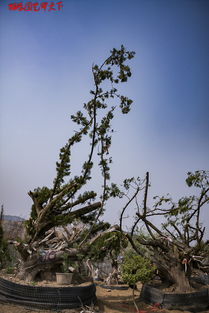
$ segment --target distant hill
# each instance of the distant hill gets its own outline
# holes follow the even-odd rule
[[[6,221],[24,221],[24,219],[20,217],[16,216],[8,215],[3,215],[3,219]]]
[[[3,224],[2,222],[4,238],[7,240],[15,240],[19,239],[23,240],[25,236],[25,234],[24,219],[22,218],[17,216],[5,215],[3,217]]]

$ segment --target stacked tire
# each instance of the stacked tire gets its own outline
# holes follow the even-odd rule
[[[11,303],[21,305],[46,309],[58,309],[75,308],[80,307],[84,305],[90,305],[96,301],[96,289],[95,284],[91,284],[86,286],[66,287],[51,287],[31,286],[18,284],[4,279],[0,277],[0,300]]]
[[[196,292],[178,294],[170,293],[166,293],[159,289],[150,285],[146,284],[145,283],[142,288],[140,296],[140,299],[147,303],[152,304],[159,304],[162,308],[171,309],[181,309],[194,311],[198,311],[203,310],[209,308],[209,292],[208,288],[202,288],[200,291]]]

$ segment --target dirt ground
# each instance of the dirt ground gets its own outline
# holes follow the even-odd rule
[[[94,313],[137,313],[135,308],[132,301],[132,289],[124,290],[112,290],[110,291],[101,287],[97,286],[97,292],[98,304],[94,308]],[[4,303],[0,303],[0,313],[60,313],[80,313],[83,309],[76,309],[57,311],[34,309]],[[137,300],[137,304],[139,309],[139,313],[190,313],[186,311],[178,311],[176,310],[170,311],[151,306],[152,305],[147,305]],[[140,291],[140,286],[136,292],[135,290],[136,298],[138,298]],[[201,313],[209,313],[209,311],[205,311]]]

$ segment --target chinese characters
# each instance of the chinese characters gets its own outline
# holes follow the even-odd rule
[[[28,2],[24,3],[22,2],[16,3],[18,2],[8,4],[8,9],[12,11],[31,11],[36,12],[43,11],[47,12],[54,11],[60,11],[63,7],[63,1],[58,1],[60,2],[40,2],[42,3],[36,2]]]

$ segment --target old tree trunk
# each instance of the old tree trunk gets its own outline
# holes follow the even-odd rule
[[[182,259],[183,254],[178,252],[178,250],[171,246],[169,246],[167,250],[167,255],[162,256],[162,252],[158,249],[154,248],[155,254],[153,257],[153,260],[157,266],[162,282],[166,284],[167,285],[172,285],[172,290],[180,293],[184,292],[188,292],[193,290],[193,288],[190,283],[190,278],[192,270],[191,266],[193,265],[188,263],[186,258]]]
[[[50,227],[51,223],[49,218],[48,230],[44,221],[43,225],[45,232],[42,236],[43,231],[39,224],[40,233],[36,232],[33,237],[29,239],[27,244],[20,243],[16,243],[16,245],[21,257],[21,262],[18,275],[18,279],[23,279],[27,281],[33,281],[40,274],[47,272],[54,272],[59,269],[61,270],[60,266],[63,264],[63,259],[67,256],[74,260],[77,260],[77,254],[84,253],[90,248],[90,241],[84,242],[82,245],[81,239],[88,229],[78,224],[78,225],[71,223],[71,227],[63,226],[65,227]],[[68,214],[68,221],[72,222],[75,218],[81,218],[87,214],[97,211],[101,206],[101,202],[99,202],[72,212]],[[75,242],[80,243],[80,247],[74,248],[73,246]],[[99,228],[104,229],[108,226],[104,224]]]
[[[85,260],[91,248],[97,240],[108,233],[113,233],[118,231],[118,226],[111,226],[107,223],[100,222],[90,233],[89,226],[79,223],[73,223],[69,226],[58,227],[54,227],[45,232],[45,237],[42,237],[42,240],[31,241],[30,243],[26,244],[20,243],[16,243],[17,247],[22,259],[19,270],[18,275],[17,275],[19,279],[29,281],[35,281],[38,277],[46,280],[46,275],[53,277],[53,274],[58,271],[63,271],[63,262],[66,262],[66,258],[72,262]],[[80,217],[90,211],[92,212],[101,208],[101,203],[99,202],[73,212],[73,216],[78,212]],[[67,261],[65,269],[67,271],[69,265]]]

